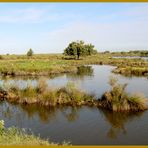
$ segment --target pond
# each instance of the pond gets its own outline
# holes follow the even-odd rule
[[[134,59],[142,59],[146,61],[148,60],[148,57],[135,56],[114,56],[111,58],[121,58]]]
[[[136,113],[113,113],[106,110],[102,110],[95,107],[71,107],[63,106],[54,108],[44,107],[33,105],[18,105],[10,104],[6,102],[2,102],[0,105],[0,119],[4,119],[7,128],[13,125],[21,128],[25,128],[30,129],[36,135],[40,135],[41,139],[42,138],[48,139],[55,142],[70,141],[74,145],[99,145],[116,144],[120,145],[124,144],[126,145],[133,144],[147,145],[148,143],[147,139],[148,135],[148,111]],[[48,85],[54,87],[60,87],[66,85],[69,81],[75,83],[79,87],[89,93],[94,94],[98,99],[106,91],[110,89],[110,87],[108,83],[111,72],[115,67],[109,66],[89,65],[87,66],[79,67],[78,72],[74,74],[63,74],[59,76],[52,78],[47,78]],[[148,98],[148,79],[144,77],[126,77],[119,75],[111,74],[118,78],[120,82],[124,83],[128,83],[127,91],[130,93],[137,92],[142,92]],[[1,86],[5,82],[14,83],[21,87],[25,87],[29,81],[32,85],[36,86],[38,82],[38,78],[23,78],[19,77],[17,78],[1,78]]]

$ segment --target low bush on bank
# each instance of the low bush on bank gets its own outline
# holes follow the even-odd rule
[[[109,84],[112,86],[111,91],[109,91],[105,92],[100,101],[101,107],[114,111],[142,111],[147,109],[147,101],[143,96],[138,94],[130,95],[125,91],[127,84],[119,84],[117,80],[113,77],[111,77],[110,80]]]

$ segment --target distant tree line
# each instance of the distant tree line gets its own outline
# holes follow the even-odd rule
[[[136,50],[132,51],[129,51],[129,53],[138,54],[136,55],[143,56],[148,56],[148,50]]]
[[[102,52],[100,53],[107,54],[112,54],[122,56],[146,56],[147,58],[148,54],[148,50],[139,50],[127,51],[115,52],[111,52],[107,50],[107,51]]]

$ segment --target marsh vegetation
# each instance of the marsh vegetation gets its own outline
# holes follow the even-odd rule
[[[73,83],[68,83],[65,87],[57,88],[53,88],[48,86],[47,84],[47,80],[43,78],[40,78],[36,87],[34,87],[30,84],[28,83],[26,88],[20,89],[17,85],[13,85],[5,84],[5,90],[1,88],[0,93],[0,98],[2,101],[5,100],[12,103],[29,104],[37,104],[45,106],[69,105],[72,106],[80,106],[84,105],[91,106],[96,106],[108,109],[114,111],[141,111],[146,110],[148,106],[147,101],[144,96],[136,95],[129,95],[125,90],[127,84],[119,84],[115,78],[111,76],[109,83],[112,87],[110,91],[105,92],[101,98],[102,99],[95,98],[94,95],[91,95],[77,88],[76,87]]]
[[[142,111],[148,109],[148,106],[146,98],[141,94],[135,94],[131,95],[126,92],[125,90],[127,86],[127,84],[119,84],[117,79],[113,77],[111,77],[109,82],[112,88],[111,87],[111,91],[108,91],[104,93],[100,101],[101,105],[101,107],[108,109],[112,111]]]
[[[132,68],[128,68],[128,72],[132,74],[133,75],[137,75],[143,76],[147,74],[148,61],[146,61],[142,59],[130,59],[116,58],[112,58],[114,55],[111,53],[107,54],[101,53],[98,53],[94,54],[80,57],[79,60],[74,59],[70,57],[60,54],[34,54],[33,56],[29,57],[25,55],[3,55],[1,59],[0,60],[0,74],[5,76],[6,75],[21,76],[25,75],[25,76],[29,75],[34,76],[49,76],[50,74],[69,73],[77,72],[77,68],[78,66],[94,64],[103,65],[111,65],[116,66],[120,68],[132,67],[135,69],[141,69],[139,70],[143,72],[132,72],[133,70]],[[120,73],[124,75],[125,71],[121,72],[116,70],[116,73]]]
[[[101,74],[99,71],[96,76],[99,77],[104,74],[106,77],[98,79],[93,79],[94,75],[94,70],[91,65],[93,64],[100,65],[110,65],[115,66],[112,71],[116,77],[116,74],[120,74],[132,77],[133,76],[142,76],[147,77],[148,71],[148,61],[141,59],[135,59],[133,58],[129,59],[117,58],[113,58],[116,53],[106,53],[92,53],[90,56],[88,53],[83,55],[75,55],[74,59],[71,55],[53,54],[39,54],[41,55],[33,54],[31,56],[23,55],[2,55],[0,59],[0,71],[2,82],[5,86],[1,86],[0,93],[0,97],[1,103],[7,102],[12,105],[16,105],[20,106],[23,112],[27,112],[27,116],[32,119],[35,116],[36,112],[44,123],[52,122],[58,108],[62,111],[62,115],[70,122],[76,122],[79,118],[78,110],[84,107],[96,108],[102,111],[108,121],[111,122],[112,126],[119,126],[114,123],[120,119],[124,110],[125,116],[125,122],[127,121],[130,113],[137,114],[147,109],[147,98],[140,94],[132,94],[131,90],[129,89],[127,84],[123,84],[112,77],[110,80],[110,86],[107,85],[108,80],[108,76],[105,71]],[[20,137],[17,144],[23,145],[23,136],[31,136],[31,138],[29,137],[35,145],[50,144],[50,141],[43,141],[35,136],[31,135],[25,135],[28,133],[23,133],[16,129],[17,133],[13,133],[15,137]],[[35,86],[31,83],[27,81],[26,87],[22,87],[20,88],[17,84],[16,78],[20,78],[26,78],[26,76],[30,76],[32,79],[32,76],[37,76],[37,85],[35,82]],[[52,75],[55,77],[50,77],[51,81],[58,76],[55,82],[55,87],[48,85],[49,78],[47,78]],[[108,137],[116,137],[116,130],[112,129],[108,133]],[[78,81],[85,85],[86,90],[83,89],[74,84],[74,81],[78,82]],[[11,83],[6,83],[2,81],[8,78],[8,79],[14,80],[13,86]],[[69,114],[63,110],[68,107],[72,108]],[[8,145],[15,141],[12,135],[12,140],[8,141]],[[10,110],[6,114],[7,118],[11,116]],[[6,137],[2,137],[2,142],[3,144]],[[146,87],[142,87],[144,88],[144,93],[147,92]],[[28,141],[27,145],[33,145]],[[60,83],[65,85],[64,86],[59,86]],[[118,127],[123,126],[124,122]],[[99,70],[99,66],[95,68]],[[95,95],[97,91],[99,95]],[[7,129],[11,131],[11,127]],[[39,140],[39,144],[35,139]],[[57,140],[56,143],[51,144],[56,144],[59,142]],[[143,90],[140,86],[140,91]],[[147,80],[145,77],[143,81]],[[112,118],[115,120],[112,122]],[[7,131],[6,127],[5,129],[6,133]],[[73,80],[73,82],[68,81]],[[105,80],[105,84],[103,83]],[[16,106],[13,108],[17,108]],[[81,143],[78,139],[79,143]],[[48,115],[53,114],[50,116]]]
[[[67,105],[79,105],[90,104],[94,102],[93,96],[86,93],[80,90],[73,85],[75,84],[69,83],[68,82],[67,86],[60,88],[54,89],[56,88],[49,87],[47,86],[46,79],[42,78],[40,79],[39,79],[37,87],[33,87],[32,85],[28,83],[26,88],[22,89],[21,89],[17,86],[14,85],[10,86],[9,84],[5,85],[6,90],[3,90],[1,87],[0,98],[2,100],[6,100],[10,102],[16,103],[27,104],[31,104],[36,103],[45,106]]]

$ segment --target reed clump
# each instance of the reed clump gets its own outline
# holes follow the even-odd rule
[[[38,82],[38,83],[37,87],[34,87],[30,84],[28,84],[26,88],[21,89],[15,85],[10,87],[9,87],[4,96],[4,93],[0,93],[1,95],[0,99],[3,100],[5,99],[6,100],[9,102],[17,103],[30,104],[36,103],[42,105],[47,106],[66,105],[79,105],[90,104],[90,105],[94,103],[93,95],[90,95],[80,90],[72,83],[68,83],[65,87],[59,88],[53,88],[48,86],[47,84],[47,80],[43,78],[41,78]]]
[[[116,79],[113,77],[111,77],[109,83],[111,86],[112,87],[110,91],[105,92],[102,97],[100,101],[99,99],[100,105],[101,107],[114,111],[142,111],[148,109],[147,102],[147,101],[143,96],[139,94],[129,95],[125,90],[125,89],[127,86],[127,84],[119,84],[117,79]]]

